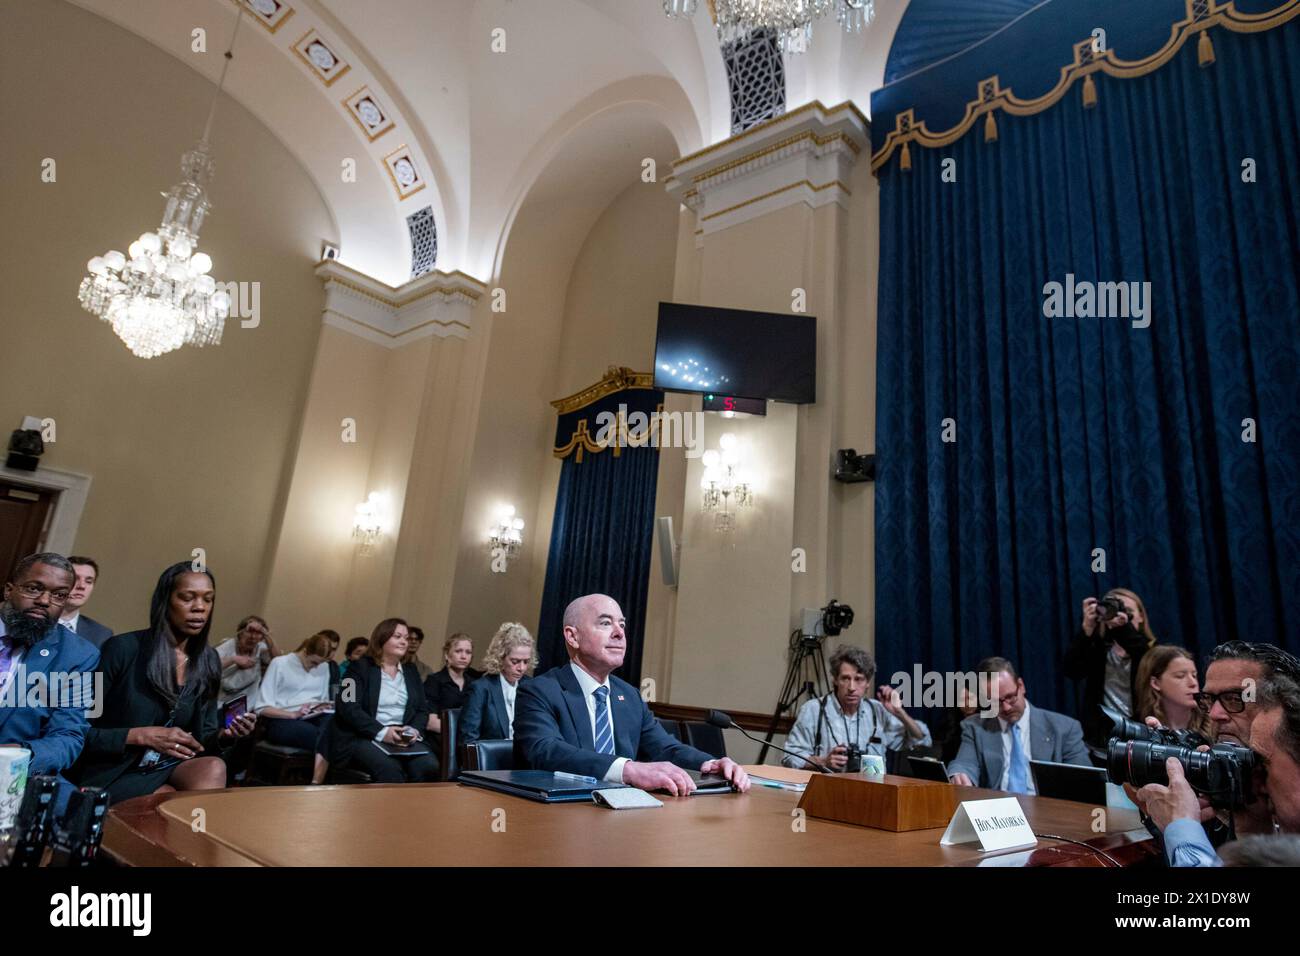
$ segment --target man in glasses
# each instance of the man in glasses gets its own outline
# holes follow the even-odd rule
[[[988,719],[977,714],[962,721],[962,742],[957,757],[948,766],[950,782],[963,786],[975,786],[1017,793],[1035,794],[1036,790],[1029,763],[1034,760],[1092,766],[1079,721],[1058,713],[1031,706],[1026,697],[1025,683],[1009,660],[993,656],[981,662],[976,668],[981,680],[992,674],[992,691],[998,702],[998,717]]]
[[[1232,640],[1213,649],[1203,689],[1195,698],[1214,724],[1217,741],[1252,747],[1259,761],[1253,802],[1233,814],[1237,834],[1274,834],[1274,819],[1284,831],[1300,832],[1300,712],[1300,660],[1275,645]],[[1170,785],[1149,784],[1137,792],[1138,803],[1163,833],[1167,857],[1171,866],[1218,866],[1212,841],[1201,826],[1215,823],[1215,814],[1207,799],[1193,791],[1176,759],[1167,761]],[[1222,822],[1213,829],[1223,831]]]
[[[77,578],[72,565],[62,554],[40,553],[21,558],[5,584],[0,609],[0,745],[20,746],[31,751],[30,774],[56,774],[70,767],[81,753],[89,714],[93,707],[93,675],[100,653],[93,645],[57,623]]]

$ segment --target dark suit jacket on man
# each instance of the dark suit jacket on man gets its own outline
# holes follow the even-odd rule
[[[87,710],[93,707],[93,674],[99,659],[99,650],[61,625],[54,625],[22,655],[19,667],[11,672],[5,698],[0,699],[0,744],[17,744],[32,751],[29,774],[56,774],[71,767],[82,751],[88,726]]]
[[[375,738],[383,726],[376,718],[382,681],[382,668],[367,657],[352,664],[346,672],[336,704],[336,714],[332,724],[331,762],[346,764],[358,747],[366,745]],[[401,665],[407,693],[407,698],[402,724],[414,728],[424,736],[428,720],[427,704],[418,671],[413,662]]]
[[[975,715],[962,721],[962,742],[957,756],[947,767],[949,775],[965,772],[978,787],[998,789],[1004,765],[1001,725],[997,717],[985,718]],[[1030,722],[1030,759],[1088,766],[1092,765],[1079,722],[1067,716],[1032,706]]]
[[[506,740],[510,735],[510,723],[499,675],[486,675],[471,684],[459,718],[458,729],[458,741],[461,746],[482,740]],[[519,684],[516,693],[529,681],[525,677]]]
[[[613,715],[615,755],[596,753],[587,702],[570,664],[565,664],[519,686],[514,724],[516,764],[535,769],[575,773],[602,779],[617,756],[645,762],[668,761],[684,769],[697,770],[713,756],[677,741],[661,727],[633,685],[611,675],[609,704]]]
[[[83,614],[78,617],[74,631],[77,635],[98,648],[102,648],[104,644],[113,634],[112,629]]]

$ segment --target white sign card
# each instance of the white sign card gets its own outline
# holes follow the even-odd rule
[[[983,852],[1030,848],[1037,845],[1037,841],[1018,801],[1015,797],[961,802],[939,843],[948,846],[979,840]]]

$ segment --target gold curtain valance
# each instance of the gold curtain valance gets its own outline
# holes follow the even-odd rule
[[[1099,72],[1118,78],[1132,78],[1149,74],[1165,65],[1193,38],[1197,39],[1199,63],[1204,67],[1215,63],[1215,53],[1209,30],[1217,26],[1236,33],[1257,33],[1277,28],[1300,16],[1300,0],[1288,0],[1272,10],[1253,15],[1238,11],[1234,2],[1223,3],[1218,0],[1186,0],[1186,18],[1172,24],[1170,38],[1162,48],[1147,57],[1132,61],[1122,60],[1109,48],[1099,50],[1092,36],[1073,44],[1074,62],[1062,68],[1058,83],[1043,96],[1027,100],[1017,97],[1011,88],[1002,88],[997,74],[979,82],[976,98],[967,103],[963,119],[947,131],[931,132],[923,119],[918,121],[910,108],[895,115],[895,127],[871,160],[871,170],[876,173],[898,152],[900,171],[911,170],[910,144],[937,149],[959,140],[983,117],[985,142],[994,142],[998,137],[996,114],[999,109],[1016,116],[1032,115],[1057,104],[1077,81],[1082,83],[1082,101],[1085,108],[1098,105],[1097,89],[1091,75]]]

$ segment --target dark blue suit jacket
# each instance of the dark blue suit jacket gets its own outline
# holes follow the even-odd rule
[[[461,746],[482,740],[502,740],[510,737],[510,723],[500,682],[499,675],[484,675],[470,685],[465,702],[462,706],[458,726],[458,741]],[[517,694],[529,680],[526,676],[519,682]],[[516,708],[519,699],[517,695]]]
[[[104,643],[113,635],[112,629],[83,614],[78,617],[74,633],[90,643],[97,648],[102,648]]]
[[[645,762],[668,761],[684,769],[698,771],[703,763],[714,758],[673,738],[660,726],[634,686],[612,675],[609,681],[615,740],[615,755],[596,753],[587,702],[570,663],[555,668],[519,687],[514,724],[516,764],[534,769],[575,773],[602,779],[617,756]]]
[[[99,650],[61,625],[53,625],[43,638],[28,648],[11,677],[4,700],[0,701],[0,743],[17,744],[32,750],[29,774],[55,774],[72,766],[82,751],[89,723],[87,713],[93,706],[93,675],[99,660]]]

